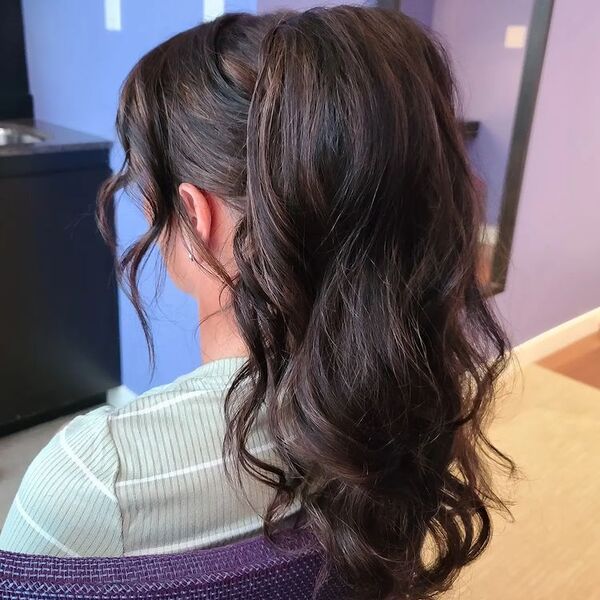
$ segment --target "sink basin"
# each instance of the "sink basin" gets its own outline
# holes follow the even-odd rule
[[[32,129],[26,128],[19,126],[10,126],[0,125],[0,146],[31,144],[38,143],[44,141],[44,136]]]

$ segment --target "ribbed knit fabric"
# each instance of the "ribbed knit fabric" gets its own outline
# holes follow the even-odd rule
[[[76,418],[54,437],[30,465],[0,535],[0,550],[56,556],[114,556],[167,553],[214,546],[256,534],[261,530],[262,516],[272,494],[271,489],[248,476],[244,482],[245,495],[227,479],[222,458],[224,427],[223,401],[231,380],[245,359],[233,358],[211,362],[168,385],[147,392],[125,407],[117,410],[105,406]],[[277,462],[263,424],[259,422],[248,444],[254,454],[269,461]]]

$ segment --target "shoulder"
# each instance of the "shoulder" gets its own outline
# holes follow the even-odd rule
[[[85,415],[77,417],[55,435],[29,466],[10,511],[0,537],[0,545],[2,549],[28,553],[56,555],[102,555],[119,554],[123,551],[120,536],[120,513],[114,487],[119,468],[119,459],[110,433],[108,419],[112,411],[109,407],[102,407]]]
[[[222,359],[205,365],[167,385],[152,389],[110,415],[109,422],[110,432],[120,458],[120,470],[116,487],[122,506],[132,499],[126,492],[131,489],[131,482],[153,480],[165,473],[179,472],[197,464],[219,460],[225,427],[223,399],[236,372],[243,363],[243,359]],[[139,502],[139,493],[134,500]]]
[[[39,491],[45,499],[60,493],[60,486],[54,482],[77,481],[78,485],[83,482],[82,491],[98,492],[110,500],[114,499],[114,495],[110,490],[115,473],[118,468],[117,456],[108,426],[108,418],[113,410],[107,406],[103,406],[84,415],[77,416],[58,432],[33,461],[26,472],[20,491],[21,500],[25,501]]]
[[[142,394],[123,407],[111,414],[110,421],[117,421],[145,415],[150,415],[164,409],[174,408],[178,406],[182,408],[199,400],[221,400],[226,393],[235,375],[245,362],[246,358],[227,358],[207,363],[193,371],[176,379],[171,383],[153,388]]]

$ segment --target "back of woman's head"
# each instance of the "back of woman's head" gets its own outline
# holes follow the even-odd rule
[[[147,250],[176,231],[191,227],[176,189],[185,180],[219,197],[238,217],[233,247],[237,271],[232,277],[200,241],[196,249],[204,267],[222,279],[250,357],[226,398],[226,447],[238,466],[274,487],[274,500],[266,515],[267,532],[275,530],[277,518],[296,497],[325,549],[330,564],[353,586],[358,598],[425,598],[449,587],[459,570],[482,552],[491,535],[489,509],[502,505],[490,487],[485,458],[510,466],[510,462],[486,440],[482,427],[506,353],[503,334],[488,308],[475,276],[481,212],[455,112],[453,82],[444,51],[409,19],[398,13],[349,6],[302,13],[260,16],[228,15],[175,36],[145,56],[130,74],[123,88],[117,125],[126,155],[125,167],[104,188],[98,213],[109,232],[112,194],[121,187],[136,185],[151,223],[148,233],[125,253],[120,266],[135,303],[140,305],[135,281]],[[247,438],[260,412],[266,411],[269,429],[284,467],[267,464],[248,452]]]

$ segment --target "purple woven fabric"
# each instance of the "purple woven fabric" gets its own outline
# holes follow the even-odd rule
[[[0,552],[0,599],[57,600],[62,598],[89,600],[152,599],[252,600],[312,600],[315,582],[322,560],[313,536],[307,532],[284,531],[277,538],[277,548],[262,536],[227,546],[178,554],[115,558],[57,558]],[[318,600],[342,600],[348,597],[339,581],[330,578],[317,595]]]

